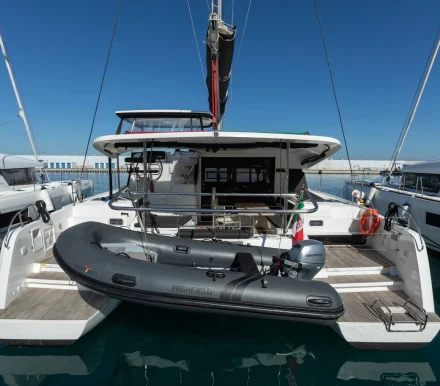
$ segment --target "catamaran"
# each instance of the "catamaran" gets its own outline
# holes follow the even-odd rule
[[[126,152],[132,165],[127,187],[118,179],[117,192],[85,199],[53,213],[48,224],[39,220],[10,230],[1,252],[2,262],[0,340],[10,344],[71,344],[104,319],[119,303],[119,299],[129,300],[142,293],[145,303],[178,308],[176,303],[192,301],[195,309],[203,302],[218,305],[214,298],[234,279],[247,276],[245,263],[215,264],[219,252],[192,259],[190,248],[199,242],[209,248],[222,242],[238,251],[271,248],[274,260],[252,254],[246,262],[252,269],[252,284],[245,282],[241,287],[242,298],[234,295],[221,301],[230,309],[250,305],[245,301],[246,287],[261,291],[275,288],[268,270],[275,264],[281,267],[276,283],[301,281],[306,289],[308,282],[322,282],[333,288],[341,300],[344,312],[329,326],[350,343],[359,348],[396,349],[420,347],[430,342],[440,330],[440,318],[435,314],[429,264],[425,243],[418,233],[394,220],[390,231],[385,230],[383,216],[376,231],[365,236],[365,219],[371,219],[367,208],[324,193],[309,190],[303,171],[340,150],[340,143],[335,139],[304,134],[243,133],[210,130],[209,114],[186,111],[126,111],[117,113],[121,120],[116,134],[97,138],[93,147],[113,159]],[[303,241],[297,240],[296,245],[309,241],[322,244],[324,262],[311,279],[299,279],[302,268],[287,258],[282,261],[278,258],[292,249],[292,223],[300,224],[299,215],[303,224]],[[188,259],[180,260],[179,269],[204,277],[202,284],[195,286],[188,282],[184,273],[174,283],[167,280],[168,268],[176,267],[171,257],[147,241],[159,235],[167,239],[169,253]],[[143,269],[155,265],[162,267],[165,290],[137,291]],[[108,264],[95,266],[95,251],[105,251]],[[319,314],[330,304],[318,303],[307,306]],[[107,227],[111,225],[118,237],[106,239]],[[253,302],[261,312],[264,295]],[[330,299],[334,305],[339,300],[331,294]],[[86,245],[78,236],[84,231]],[[134,264],[139,268],[138,273],[130,267]],[[116,268],[116,259],[123,264]],[[163,301],[157,303],[159,293]],[[110,283],[104,278],[109,273]],[[21,328],[16,328],[19,318]]]
[[[53,213],[47,223],[39,219],[8,230],[0,255],[0,342],[8,344],[33,345],[65,345],[73,343],[99,324],[122,300],[176,310],[231,314],[325,324],[353,346],[370,349],[411,349],[421,347],[432,341],[440,330],[440,317],[435,313],[430,271],[425,242],[419,233],[393,219],[385,224],[384,218],[370,209],[328,194],[308,189],[304,171],[337,152],[341,146],[336,139],[304,133],[256,133],[222,130],[222,105],[227,98],[228,63],[222,63],[222,57],[232,61],[232,55],[222,55],[223,42],[229,50],[236,31],[223,23],[217,8],[212,10],[208,35],[208,58],[210,73],[211,112],[180,110],[137,110],[116,112],[120,121],[115,134],[96,138],[93,147],[113,160],[125,153],[131,166],[126,184],[118,176],[117,187],[113,186],[113,171],[109,160],[109,192],[92,198],[84,198]]]

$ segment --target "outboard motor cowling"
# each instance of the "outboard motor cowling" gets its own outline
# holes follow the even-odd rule
[[[313,279],[322,268],[324,266],[326,254],[324,246],[320,241],[314,240],[303,240],[294,245],[287,254],[285,264],[288,269],[289,276],[301,279]]]

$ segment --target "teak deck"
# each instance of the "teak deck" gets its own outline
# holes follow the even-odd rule
[[[64,290],[53,288],[25,288],[19,296],[5,309],[0,311],[0,319],[33,320],[88,320],[97,312],[107,305],[111,299],[89,291]]]

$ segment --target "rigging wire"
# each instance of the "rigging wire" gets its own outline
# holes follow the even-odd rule
[[[192,27],[197,50],[199,60],[202,73],[203,83],[205,86],[206,84],[206,80],[202,62],[201,56],[198,43],[195,29],[191,11],[189,0],[186,0],[187,2],[189,13],[190,18]]]
[[[235,69],[238,63],[240,57],[242,45],[243,42],[246,29],[251,6],[252,0],[249,0],[249,4],[248,7],[244,26],[240,42],[237,58],[234,64],[233,63],[233,68],[231,71],[230,80],[230,84],[229,88],[230,92],[228,92],[228,102],[222,119],[224,120],[227,112],[232,102],[233,78],[233,73],[234,73],[233,69]],[[232,23],[231,23],[233,26],[234,10],[235,0],[232,0]]]
[[[428,69],[430,60],[435,51],[436,47],[436,43],[439,38],[440,32],[440,26],[437,33],[435,38],[429,55],[426,62],[424,69],[422,73],[417,87],[409,110],[406,118],[402,128],[397,142],[392,155],[389,166],[389,170],[392,171],[397,160],[399,144],[403,141],[404,133],[408,123],[411,116],[411,113],[417,100],[417,96],[422,86],[424,76]]]
[[[232,0],[229,4],[229,6],[226,13],[224,17],[223,16],[222,14],[222,19],[225,23],[226,24],[225,20],[228,18],[229,14],[231,11],[232,9],[232,18],[231,25],[233,25],[233,12],[234,0]]]
[[[322,41],[325,53],[328,68],[331,82],[335,101],[337,109],[340,124],[342,132],[348,160],[350,169],[351,178],[353,178],[353,172],[350,158],[347,143],[345,132],[344,130],[342,118],[340,110],[337,96],[333,77],[329,58],[326,44],[322,25],[321,21],[318,7],[317,0],[314,0],[315,7],[318,21],[320,29]]]
[[[11,118],[1,123],[0,122],[0,126],[2,126],[11,121],[15,119],[20,117],[20,114],[18,114],[18,115]]]
[[[103,88],[104,83],[108,65],[110,58],[116,31],[120,13],[121,6],[123,0],[120,0],[119,3],[111,39],[106,61],[101,81],[100,87],[96,104],[92,122],[85,153],[81,173],[83,173],[87,156],[91,138],[93,131],[97,113]]]
[[[249,3],[246,16],[244,27],[242,34],[237,59],[237,63],[240,57],[241,50],[247,25],[249,13],[250,13],[251,3],[252,5],[252,0],[249,0]]]

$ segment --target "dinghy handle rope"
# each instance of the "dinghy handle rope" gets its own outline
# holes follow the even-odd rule
[[[50,220],[50,216],[47,210],[46,209],[46,203],[42,200],[37,200],[35,204],[37,208],[37,211],[39,215],[42,219],[44,223],[48,223]]]

